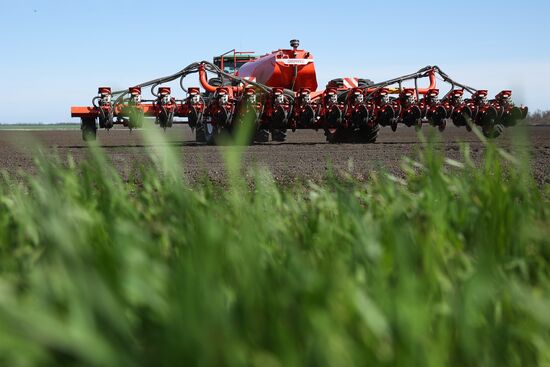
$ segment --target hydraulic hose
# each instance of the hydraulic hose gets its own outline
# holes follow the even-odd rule
[[[443,79],[447,83],[461,87],[471,93],[475,93],[476,89],[457,82],[452,79],[437,66],[427,66],[414,73],[406,75],[371,85],[367,90],[368,92],[367,98],[371,98],[374,93],[381,89],[394,84],[398,84],[401,85],[404,81],[415,80],[415,88],[419,94],[423,94],[429,90],[435,88],[436,84],[436,74],[440,75]],[[428,76],[430,80],[430,87],[419,90],[416,84],[418,78],[423,78]]]
[[[136,87],[152,87],[151,91],[153,95],[157,96],[154,88],[161,84],[173,81],[179,78],[180,87],[187,93],[187,89],[183,86],[183,81],[188,74],[199,73],[199,78],[202,85],[208,92],[213,92],[218,88],[209,84],[205,73],[210,72],[218,75],[221,79],[226,78],[247,85],[251,85],[267,93],[272,93],[272,88],[260,83],[249,80],[227,73],[211,62],[205,61],[193,63],[176,73],[168,76],[155,79],[136,85]],[[414,73],[395,78],[369,86],[367,98],[369,98],[377,91],[390,85],[398,83],[401,85],[403,81],[413,80],[426,77],[430,77],[430,86],[424,89],[420,89],[415,85],[416,92],[423,94],[429,89],[435,88],[435,73],[442,77],[444,81],[454,86],[457,86],[466,90],[470,93],[475,93],[476,89],[457,82],[451,78],[437,66],[427,66]],[[124,102],[124,97],[129,93],[127,89],[113,92],[113,96],[117,96],[114,102],[115,105]],[[292,90],[284,89],[284,94],[293,102],[296,93]],[[97,97],[91,102],[96,106]],[[238,90],[243,87],[231,87]],[[296,75],[297,69],[294,70]]]
[[[155,79],[135,85],[137,87],[142,88],[152,86],[152,94],[156,96],[154,89],[157,86],[164,83],[170,82],[179,78],[180,87],[187,93],[187,89],[183,86],[183,81],[187,75],[194,73],[199,73],[199,77],[203,86],[207,91],[212,92],[216,91],[216,87],[210,85],[206,77],[206,72],[211,72],[216,74],[223,80],[224,77],[244,84],[248,84],[256,87],[267,93],[272,92],[271,88],[261,83],[255,82],[226,73],[214,64],[207,61],[200,62],[196,62],[189,65],[175,74]],[[128,90],[120,90],[112,93],[114,97],[117,96],[114,102],[115,105],[124,101],[124,97],[129,93]],[[293,101],[294,99],[294,92],[290,90],[284,90],[285,95]]]

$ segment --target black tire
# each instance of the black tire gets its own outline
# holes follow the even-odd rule
[[[333,79],[328,82],[328,86],[339,88],[343,88],[344,86],[344,79],[342,78],[336,78],[338,79]]]
[[[345,143],[349,142],[350,138],[350,133],[349,129],[344,129],[340,127],[339,128],[333,129],[325,129],[325,134],[327,142],[331,144],[336,144]]]
[[[380,126],[378,125],[373,126],[375,127],[366,127],[360,128],[358,132],[357,132],[360,142],[363,143],[371,144],[375,143],[378,136],[380,130]]]
[[[494,125],[488,128],[483,128],[482,131],[484,136],[489,139],[493,139],[498,137],[503,134],[504,130],[504,125],[500,124],[494,124]]]
[[[272,141],[282,142],[286,141],[287,137],[287,130],[285,129],[275,129],[271,131]]]
[[[196,142],[198,142],[202,143],[206,142],[205,129],[204,124],[205,123],[201,122],[197,124],[195,128],[195,136]]]
[[[329,81],[328,85],[339,88],[345,88],[344,78],[338,78]],[[373,80],[368,79],[360,78],[356,81],[358,82],[358,87],[362,88],[370,86],[374,84]]]
[[[217,137],[219,134],[219,130],[218,126],[209,123],[205,123],[204,126],[204,134],[205,142],[209,145],[215,145],[216,143]]]
[[[270,135],[268,130],[266,129],[259,129],[256,133],[254,139],[255,142],[264,143],[269,142],[269,137]]]
[[[97,130],[96,119],[94,118],[82,118],[81,123],[82,139],[85,141],[95,141],[97,137]]]
[[[368,79],[358,79],[358,86],[362,88],[370,86],[374,84],[374,82],[372,80]]]
[[[331,144],[335,144],[340,143],[339,134],[338,135],[338,130],[333,131],[325,130],[325,133],[326,141]]]

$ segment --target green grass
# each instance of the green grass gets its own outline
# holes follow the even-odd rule
[[[252,190],[239,173],[239,149],[227,158],[230,180],[228,188],[207,184],[191,189],[181,178],[179,159],[170,149],[154,153],[155,167],[141,167],[134,180],[124,182],[98,149],[81,168],[41,159],[39,173],[22,184],[5,178],[0,187],[0,366],[537,366],[550,366],[550,204],[544,191],[533,182],[524,159],[488,146],[484,165],[475,168],[465,146],[463,163],[446,160],[427,145],[417,161],[404,160],[403,168],[407,175],[404,180],[377,174],[366,185],[342,178],[325,184],[279,188],[266,172],[256,172]]]

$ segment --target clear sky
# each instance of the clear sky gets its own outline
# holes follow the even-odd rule
[[[378,81],[415,71],[426,65],[438,65],[454,78],[479,89],[489,89],[492,95],[507,87],[513,89],[516,101],[525,103],[532,109],[550,109],[550,0],[387,1],[318,0],[314,2],[293,0],[261,1],[107,0],[0,0],[0,122],[70,122],[70,105],[88,105],[100,85],[122,88],[177,71],[194,61],[200,61],[234,48],[262,53],[287,46],[291,38],[301,39],[302,47],[314,53],[320,86],[333,78],[347,76],[365,77]],[[194,79],[187,84],[198,84]]]

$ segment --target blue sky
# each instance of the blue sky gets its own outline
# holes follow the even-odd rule
[[[87,105],[101,84],[122,88],[179,70],[192,62],[207,59],[233,48],[262,53],[288,46],[289,39],[300,38],[302,47],[314,53],[320,86],[335,77],[360,76],[378,81],[414,71],[426,65],[438,65],[455,79],[495,94],[502,89],[513,88],[516,101],[525,103],[532,109],[550,109],[550,1],[536,0],[510,1],[382,1],[315,1],[313,6],[308,2],[280,0],[274,1],[186,1],[96,0],[92,1],[66,0],[0,0],[0,29],[2,52],[0,59],[0,122],[53,122],[70,121],[70,105]],[[194,79],[187,84],[198,84]]]

